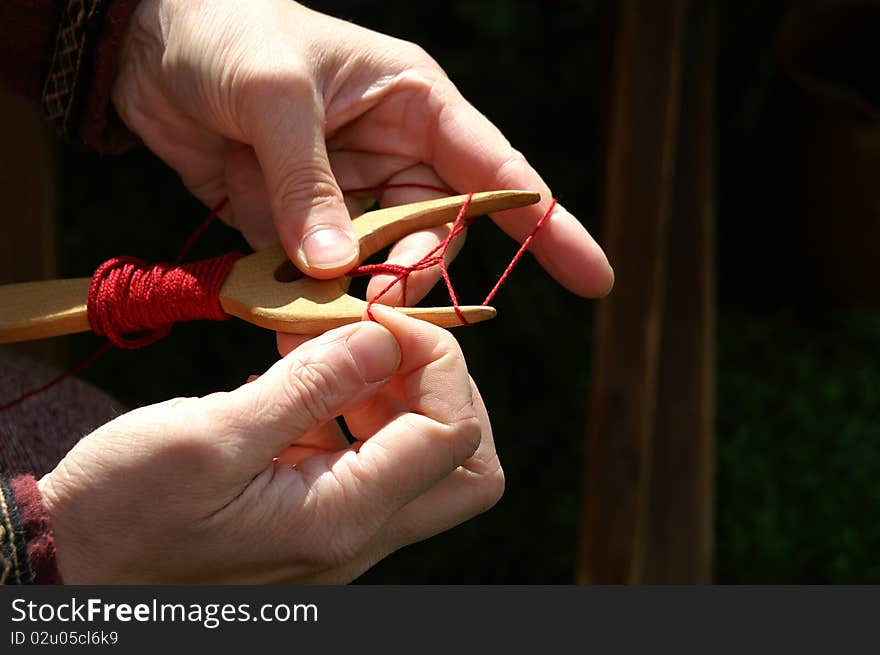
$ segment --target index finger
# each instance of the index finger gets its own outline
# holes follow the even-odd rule
[[[433,159],[431,163],[439,175],[452,187],[459,190],[528,189],[541,193],[541,202],[532,206],[503,212],[492,217],[503,230],[519,242],[525,239],[550,206],[552,195],[549,187],[521,153],[516,150],[496,127],[459,94],[452,85],[438,84],[433,88],[431,113],[439,118],[433,122]],[[614,279],[613,272],[602,249],[581,223],[558,203],[549,219],[535,237],[530,249],[541,264],[559,283],[578,295],[589,297],[601,297],[610,292]]]

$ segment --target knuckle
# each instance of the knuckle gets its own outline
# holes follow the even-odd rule
[[[334,474],[338,502],[335,506],[335,511],[323,514],[323,519],[318,527],[322,535],[321,541],[326,545],[322,553],[322,563],[329,568],[337,568],[349,565],[361,557],[365,548],[377,532],[380,526],[368,518],[370,514],[352,509],[359,504],[353,501],[352,494],[360,496],[367,491],[367,485],[353,485],[344,483]]]
[[[199,397],[175,397],[161,402],[136,408],[126,413],[126,418],[134,420],[155,423],[173,423],[177,421],[184,421],[197,410],[200,401]]]
[[[200,398],[188,397],[180,397],[133,410],[124,416],[124,428],[132,443],[149,443],[149,457],[165,462],[173,461],[175,466],[188,467],[202,466],[216,455],[213,445],[217,431],[216,416],[213,412],[207,411]]]
[[[220,393],[202,398],[192,397],[180,397],[135,409],[121,416],[113,422],[106,424],[105,428],[124,438],[119,444],[130,453],[135,451],[148,470],[163,470],[173,475],[182,472],[211,470],[216,471],[228,471],[230,462],[227,445],[234,428],[234,422],[230,420]]]
[[[217,443],[207,438],[205,434],[191,433],[177,434],[166,442],[165,446],[162,450],[164,455],[173,460],[176,466],[182,470],[192,470],[215,469],[223,464],[223,450]]]
[[[398,43],[398,56],[412,68],[430,68],[440,70],[440,66],[424,47],[414,42],[401,39]]]
[[[221,438],[226,434],[236,434],[250,429],[252,421],[248,421],[248,415],[236,395],[229,392],[216,392],[199,399],[199,404],[190,415],[190,424],[200,426],[202,430],[212,432],[216,438]]]
[[[456,338],[447,330],[440,329],[437,333],[437,346],[442,356],[448,358],[454,362],[464,362],[464,355],[460,345]]]
[[[149,426],[145,424],[142,430],[135,426],[127,431],[133,442],[150,443],[145,458],[153,460],[164,468],[172,467],[174,470],[183,471],[215,469],[223,465],[223,450],[222,445],[225,428],[221,427],[215,416],[202,415],[197,410],[175,420],[161,420]]]
[[[242,58],[241,64],[224,77],[229,80],[230,96],[242,99],[241,107],[244,114],[265,120],[267,103],[277,104],[279,98],[299,99],[308,98],[315,100],[317,92],[311,75],[306,68],[295,63],[295,59],[281,55],[254,60],[250,57]]]
[[[286,382],[282,387],[288,403],[297,410],[295,415],[300,417],[303,423],[303,430],[330,419],[339,391],[345,388],[344,374],[327,363],[315,361],[298,361],[289,374],[285,376]]]
[[[260,66],[256,67],[251,70],[250,78],[253,84],[257,87],[273,93],[281,89],[286,95],[300,92],[313,90],[314,86],[311,74],[305,66],[296,63],[295,59],[280,56],[268,61],[263,61]]]
[[[295,208],[299,213],[304,209],[312,209],[329,205],[336,206],[343,202],[335,179],[330,171],[312,157],[308,156],[291,159],[283,168],[284,172],[275,200],[278,204],[281,211],[285,212]]]
[[[502,181],[502,186],[509,176],[514,179],[520,173],[523,168],[528,166],[527,160],[523,153],[511,146],[508,155],[500,166],[498,166],[494,174],[497,179]]]

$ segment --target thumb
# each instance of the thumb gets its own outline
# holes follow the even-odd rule
[[[279,361],[257,379],[228,394],[220,410],[225,424],[233,426],[230,436],[237,454],[237,466],[243,475],[254,475],[269,465],[276,456],[302,436],[342,414],[345,409],[364,400],[379,389],[397,370],[400,364],[401,354],[398,343],[390,331],[377,323],[362,322],[332,330],[304,344]]]
[[[262,100],[254,100],[250,115],[255,152],[264,173],[275,225],[280,240],[289,257],[307,275],[323,279],[336,277],[346,272],[356,263],[359,248],[342,193],[331,169],[325,143],[323,103],[311,84],[303,79],[295,79],[273,91],[261,90]]]

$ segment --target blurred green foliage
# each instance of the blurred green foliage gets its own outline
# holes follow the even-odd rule
[[[876,555],[880,541],[880,445],[877,438],[880,421],[880,312],[851,312],[823,320],[805,321],[803,316],[784,310],[765,315],[743,308],[728,308],[720,325],[718,436],[718,567],[720,580],[737,583],[876,583],[880,578],[880,560]]]
[[[880,405],[880,318],[877,313],[839,314],[805,322],[782,301],[770,310],[751,302],[755,283],[741,265],[751,236],[737,219],[749,206],[742,173],[754,151],[754,132],[773,73],[772,37],[783,7],[770,2],[723,3],[719,61],[720,203],[717,572],[718,582],[880,582],[880,529],[875,516],[880,498],[880,453],[876,439]],[[443,535],[396,553],[365,574],[362,583],[566,583],[572,581],[581,490],[593,303],[574,297],[555,285],[531,259],[526,259],[498,298],[499,318],[485,325],[456,331],[491,413],[498,449],[507,473],[507,494],[495,509]],[[311,5],[372,28],[420,43],[436,58],[464,94],[496,124],[548,180],[559,198],[601,239],[596,205],[601,159],[600,29],[593,2],[576,0],[419,3],[392,0],[381,3],[351,0]],[[130,254],[154,260],[169,259],[206,212],[170,171],[142,148],[112,159],[66,147],[61,154],[64,273],[81,277],[110,255]],[[272,335],[233,319],[221,324],[178,325],[170,337],[144,351],[113,352],[86,371],[85,376],[131,406],[234,387],[276,358]],[[514,251],[516,245],[487,220],[475,226],[452,272],[464,300],[481,298]],[[234,231],[218,225],[207,232],[192,254],[193,258],[247,247]],[[75,360],[91,352],[98,340],[84,335],[71,340]]]

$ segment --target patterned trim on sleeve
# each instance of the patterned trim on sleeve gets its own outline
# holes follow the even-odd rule
[[[99,37],[105,11],[110,0],[67,0],[60,17],[53,56],[43,90],[41,101],[41,109],[45,118],[55,126],[60,135],[66,139],[75,139],[84,97],[90,84],[89,76],[94,50]]]
[[[0,584],[33,584],[33,574],[30,568],[27,553],[27,540],[15,498],[6,479],[0,476]]]

